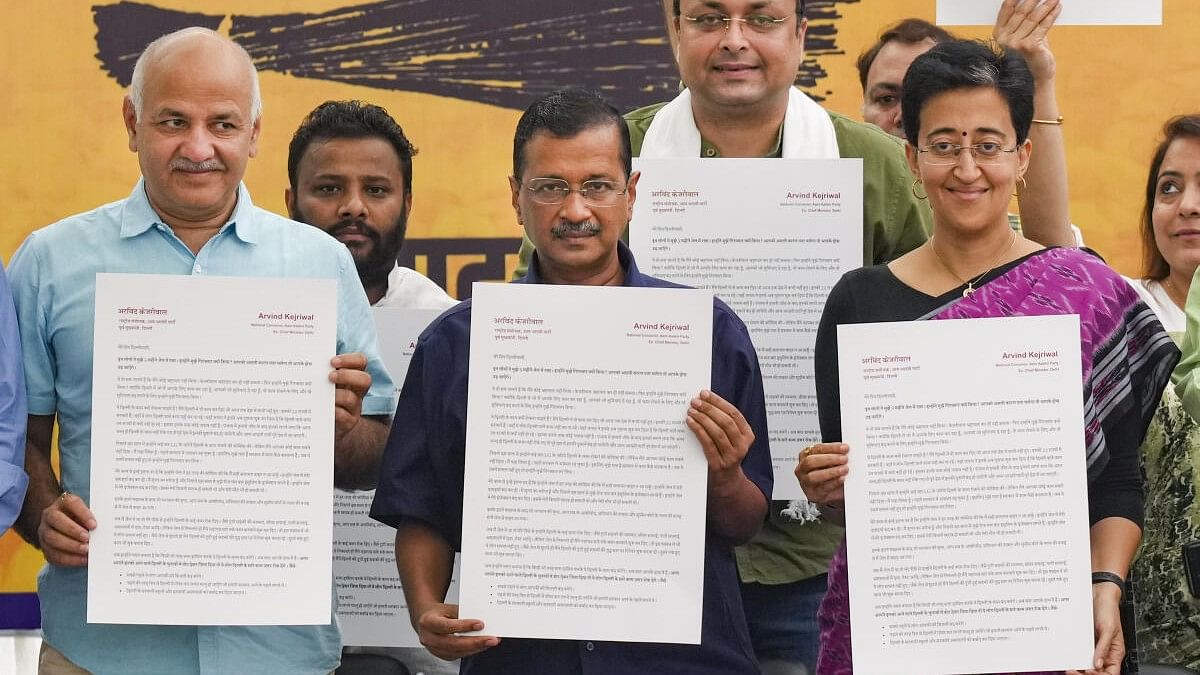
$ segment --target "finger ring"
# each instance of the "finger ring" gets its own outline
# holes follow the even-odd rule
[[[73,494],[65,490],[60,494],[59,499],[60,503],[65,503],[66,499]]]
[[[809,456],[816,447],[816,445],[810,445],[802,450],[800,454],[800,461],[802,461]]]

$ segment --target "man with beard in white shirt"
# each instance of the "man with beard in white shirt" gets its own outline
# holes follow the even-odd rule
[[[302,122],[290,142],[288,161],[289,186],[284,193],[290,218],[320,228],[346,245],[353,257],[371,306],[445,310],[456,302],[433,282],[413,270],[398,265],[395,259],[404,241],[408,217],[412,207],[412,158],[417,152],[400,127],[382,107],[357,101],[328,101],[316,107]]]

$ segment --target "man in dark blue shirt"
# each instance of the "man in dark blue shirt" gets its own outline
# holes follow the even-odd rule
[[[688,409],[687,424],[700,442],[709,464],[702,631],[700,645],[500,638],[459,633],[485,630],[482,620],[458,618],[458,606],[443,604],[455,551],[460,549],[471,304],[464,301],[435,320],[419,339],[396,413],[371,514],[373,518],[397,527],[397,563],[414,626],[429,651],[445,659],[462,658],[462,673],[513,674],[626,673],[733,674],[758,672],[742,611],[733,546],[750,539],[762,524],[773,484],[761,376],[756,354],[743,322],[722,301],[714,300],[711,391],[700,392]],[[551,94],[532,104],[519,121],[514,142],[514,173],[510,180],[513,208],[536,249],[528,275],[519,282],[640,287],[678,287],[671,283],[641,274],[620,237],[631,217],[638,174],[632,173],[628,130],[618,112],[590,91],[568,90]]]

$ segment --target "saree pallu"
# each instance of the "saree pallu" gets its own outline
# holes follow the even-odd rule
[[[1156,316],[1125,281],[1098,258],[1079,249],[1054,248],[1034,254],[978,288],[973,294],[953,300],[916,320],[936,320],[1077,314],[1080,318],[1085,454],[1089,485],[1105,469],[1113,453],[1135,453],[1180,353]],[[818,615],[822,639],[816,675],[849,675],[853,672],[845,540],[830,565],[828,590]],[[1125,486],[1140,495],[1141,484]],[[895,672],[908,673],[900,663]],[[863,323],[874,320],[870,317],[859,317]]]

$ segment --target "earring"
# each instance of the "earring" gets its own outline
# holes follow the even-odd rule
[[[919,177],[912,182],[911,191],[914,197],[919,200],[923,200],[927,199],[927,194],[918,194],[917,187],[923,183]]]
[[[1022,190],[1027,189],[1027,184],[1025,179],[1023,175],[1018,177],[1017,182],[1019,182]],[[1012,196],[1017,198],[1019,195],[1018,191],[1014,187],[1014,192]]]

